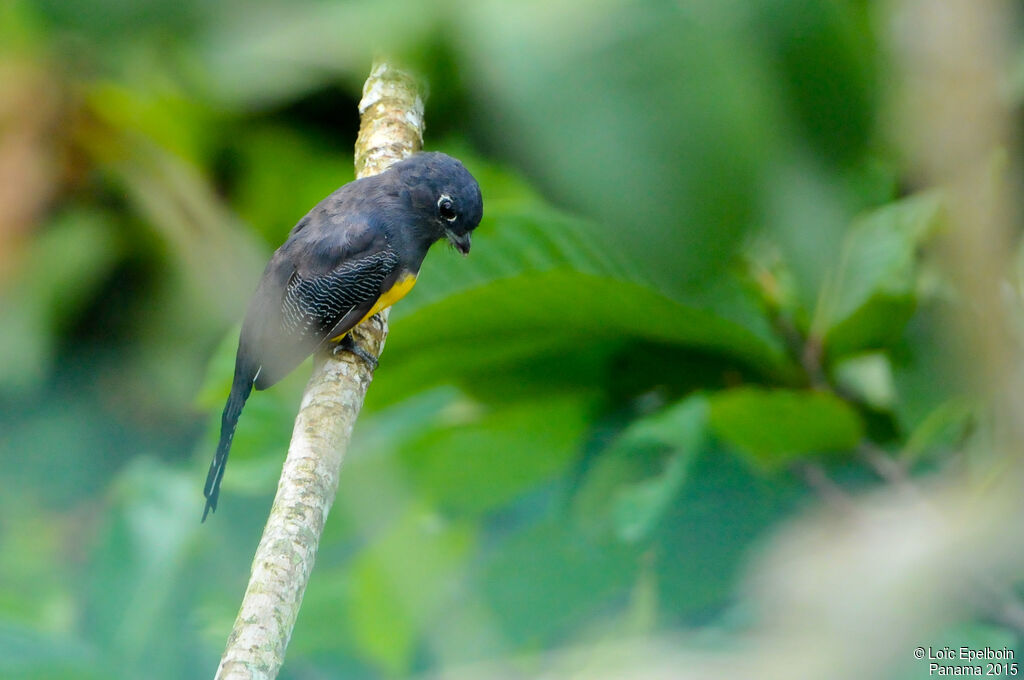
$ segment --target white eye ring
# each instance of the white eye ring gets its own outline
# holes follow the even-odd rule
[[[442,194],[439,198],[437,205],[440,216],[447,221],[454,222],[457,218],[457,214],[454,210],[453,202],[450,196],[446,194]],[[447,213],[450,213],[450,217]]]

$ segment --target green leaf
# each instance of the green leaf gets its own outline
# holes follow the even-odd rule
[[[812,0],[763,0],[751,3],[758,15],[755,29],[770,52],[770,60],[779,70],[779,79],[788,105],[802,129],[802,140],[813,146],[820,156],[837,164],[849,164],[862,156],[874,130],[877,81],[875,71],[879,63],[877,42],[872,35],[870,13],[859,3]]]
[[[616,449],[627,449],[646,444],[661,444],[678,451],[692,451],[700,446],[706,433],[708,409],[707,399],[702,395],[695,395],[682,400],[655,413],[634,422],[623,432],[615,446]]]
[[[201,526],[198,520],[201,504],[195,477],[170,469],[160,462],[145,457],[135,459],[120,476],[115,484],[114,507],[96,543],[87,588],[89,619],[89,638],[102,646],[111,663],[126,673],[157,678],[169,678],[192,674],[197,670],[188,666],[195,660],[189,652],[198,642],[190,634],[168,635],[169,630],[192,630],[183,624],[192,615],[188,605],[195,578],[190,560]],[[142,671],[149,662],[156,662],[154,668]]]
[[[247,8],[245,21],[233,20],[231,14],[225,15],[226,20],[212,22],[197,49],[208,96],[223,104],[243,111],[289,103],[311,92],[337,83],[339,78],[350,81],[353,92],[362,84],[373,53],[401,55],[420,45],[439,18],[444,19],[445,37],[451,40],[453,27],[457,25],[449,16],[440,17],[441,10],[433,4],[402,0],[383,4],[341,3],[305,3],[284,6],[271,3]],[[340,41],[328,27],[358,26],[359,30],[350,32]]]
[[[950,450],[961,445],[965,437],[970,431],[977,418],[977,405],[971,400],[965,397],[955,397],[940,404],[927,415],[909,435],[903,448],[901,457],[910,462],[916,461],[939,448]]]
[[[14,277],[0,293],[0,354],[9,357],[18,357],[18,361],[5,361],[0,367],[0,389],[23,389],[42,377],[52,360],[54,338],[68,321],[86,304],[111,271],[122,248],[120,241],[106,216],[90,212],[76,211],[62,214],[34,240],[13,273]]]
[[[913,315],[916,305],[916,300],[913,294],[878,292],[842,322],[838,324],[827,334],[825,345],[828,356],[832,358],[840,357],[867,349],[885,348],[897,342],[901,331]]]
[[[416,288],[395,311],[399,318],[450,295],[497,280],[558,269],[565,269],[600,276],[636,281],[642,278],[639,271],[631,267],[607,241],[593,223],[553,209],[540,198],[522,187],[515,176],[506,177],[487,164],[470,158],[465,161],[476,171],[492,175],[497,183],[497,196],[488,193],[486,209],[480,226],[473,233],[473,253],[465,259],[439,253],[437,247],[425,260]]]
[[[446,415],[448,421],[411,440],[402,450],[402,455],[415,479],[415,486],[443,507],[455,512],[474,514],[500,507],[533,486],[559,475],[579,453],[582,435],[587,425],[592,407],[590,399],[578,394],[550,395],[544,400],[503,404],[484,411],[465,401],[454,405]]]
[[[734,446],[755,464],[766,469],[776,469],[807,454],[819,453],[849,449],[857,445],[863,435],[863,426],[856,412],[840,399],[828,393],[777,389],[738,388],[716,394],[710,398],[710,420],[712,428],[720,438]]]
[[[389,582],[380,565],[365,562],[356,566],[354,576],[356,582],[350,607],[352,633],[359,648],[366,657],[393,675],[406,672],[410,664],[416,639],[416,630],[404,603]]]
[[[631,456],[641,448],[660,445],[672,451],[659,474],[637,482],[620,486],[615,493],[611,510],[612,521],[617,535],[626,542],[635,542],[646,538],[684,483],[689,463],[703,445],[707,432],[708,403],[702,395],[686,399],[659,412],[635,422],[626,429],[607,455]]]
[[[551,353],[571,354],[606,340],[628,341],[640,339],[729,354],[747,364],[766,371],[781,370],[784,359],[777,341],[765,332],[752,330],[707,308],[683,304],[638,284],[563,269],[497,280],[445,298],[395,322],[382,363],[392,371],[385,388],[393,391],[389,398],[397,398],[435,384],[449,382],[459,375],[517,357]]]
[[[636,542],[646,538],[652,528],[661,517],[671,500],[681,487],[686,477],[686,465],[693,452],[679,452],[670,457],[663,473],[658,477],[624,487],[617,493],[612,511],[616,532],[621,539],[628,542]]]
[[[6,678],[24,678],[34,680],[44,680],[49,678],[67,680],[92,680],[110,676],[97,667],[96,649],[71,636],[40,633],[34,630],[0,620],[0,672]]]
[[[776,142],[781,127],[766,76],[755,59],[753,41],[740,30],[733,11],[719,9],[720,3],[604,3],[597,12],[587,3],[537,6],[478,3],[468,15],[466,38],[473,88],[485,95],[502,114],[488,117],[495,140],[507,140],[508,152],[524,159],[535,177],[563,202],[598,220],[612,247],[631,261],[659,290],[676,291],[726,261],[753,216],[762,161]]]
[[[126,86],[112,81],[105,81],[91,85],[87,92],[88,102],[93,113],[107,124],[123,133],[148,137],[170,152],[193,163],[199,160],[207,142],[205,138],[212,130],[213,115],[202,102],[191,99],[169,87],[167,81],[147,84],[153,89]]]
[[[462,567],[474,541],[474,531],[466,525],[448,523],[427,508],[411,507],[395,525],[355,559],[352,565],[352,593],[349,605],[350,631],[364,655],[392,675],[408,672],[418,635],[429,631],[448,595],[463,577]]]
[[[691,621],[723,609],[736,601],[737,586],[749,564],[746,559],[757,544],[795,508],[805,505],[806,486],[792,476],[767,476],[759,474],[713,441],[690,462],[687,482],[668,509],[664,518],[654,530],[648,553],[655,555],[659,594],[659,608],[663,620]]]
[[[844,358],[832,367],[832,372],[838,385],[849,393],[854,395],[873,408],[879,410],[887,410],[896,402],[896,393],[890,360],[886,354],[879,352],[872,352]]]
[[[891,351],[893,372],[897,395],[893,410],[904,433],[915,432],[926,419],[945,403],[956,400],[974,391],[973,378],[969,369],[965,369],[964,358],[972,355],[961,334],[949,333],[949,323],[954,314],[962,313],[962,309],[954,307],[941,298],[926,300],[919,308],[903,332],[900,343]]]
[[[502,626],[504,633],[516,643],[533,646],[550,642],[572,625],[605,608],[613,597],[623,594],[631,584],[638,554],[616,541],[593,540],[569,525],[550,519],[514,535],[498,547],[484,566],[480,585],[495,618]]]
[[[937,193],[927,193],[901,200],[874,211],[856,220],[846,234],[840,255],[840,260],[822,297],[815,319],[816,331],[824,336],[826,348],[832,356],[893,343],[897,339],[914,308],[915,268],[917,249],[940,226],[941,200]]]
[[[467,163],[490,174],[497,183],[496,197],[488,193],[488,210],[475,233],[472,256],[459,260],[439,251],[428,256],[415,289],[395,307],[382,370],[369,397],[372,408],[434,385],[456,382],[475,390],[490,383],[480,377],[496,367],[525,366],[539,357],[567,356],[571,365],[581,354],[594,363],[586,375],[598,376],[607,362],[608,342],[622,344],[639,339],[726,354],[766,372],[781,371],[788,364],[762,304],[732,272],[697,289],[671,293],[652,286],[638,267],[631,265],[592,222],[570,217],[549,207],[517,181],[472,158]],[[549,371],[553,380],[562,376],[562,370]]]
[[[702,395],[694,395],[631,423],[590,466],[574,499],[573,513],[577,523],[583,531],[596,536],[612,533],[624,542],[643,541],[658,523],[666,509],[686,482],[689,463],[704,447],[707,437],[707,399]]]
[[[337,188],[353,179],[354,170],[350,159],[344,154],[324,154],[324,148],[331,148],[334,140],[322,139],[287,128],[263,126],[253,129],[243,129],[233,141],[239,157],[237,187],[233,203],[242,217],[259,231],[269,245],[275,248],[281,244],[291,229],[309,210]]]

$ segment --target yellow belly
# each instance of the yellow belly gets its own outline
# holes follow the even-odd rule
[[[370,311],[356,324],[361,323],[378,312],[392,305],[401,299],[412,289],[416,282],[418,276],[411,274],[406,274],[399,278],[393,286],[381,296]],[[348,332],[331,339],[332,342],[340,341]]]

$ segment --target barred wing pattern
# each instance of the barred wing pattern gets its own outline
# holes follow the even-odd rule
[[[357,260],[344,262],[341,266],[315,278],[305,279],[296,271],[288,281],[282,304],[282,326],[287,336],[320,341],[326,339],[328,334],[341,334],[350,329],[335,327],[345,315],[362,306],[373,303],[382,294],[384,282],[397,268],[399,261],[397,256],[390,248],[373,253]]]

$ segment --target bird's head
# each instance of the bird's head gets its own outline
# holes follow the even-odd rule
[[[421,218],[420,227],[433,242],[445,236],[453,246],[464,255],[469,253],[471,242],[471,233],[478,225],[482,217],[483,208],[481,192],[477,182],[461,162],[445,154],[437,152],[423,152],[415,155],[393,166],[409,188],[414,209]]]

